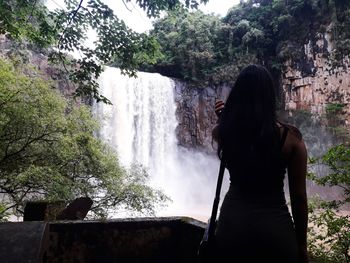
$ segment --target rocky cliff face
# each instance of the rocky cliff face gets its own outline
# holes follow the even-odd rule
[[[76,88],[73,83],[69,79],[67,73],[61,65],[55,65],[51,64],[48,60],[48,51],[44,49],[41,50],[28,44],[24,43],[19,43],[10,39],[5,35],[0,35],[0,56],[6,59],[10,58],[13,63],[20,65],[25,65],[31,67],[32,71],[26,73],[39,76],[44,79],[49,81],[53,88],[58,89],[63,96],[68,97],[72,97]],[[77,103],[88,101],[84,99],[82,100],[77,100]]]
[[[295,110],[303,110],[311,112],[313,116],[318,117],[324,115],[326,112],[327,105],[336,104],[342,105],[341,111],[342,119],[345,125],[350,126],[350,57],[346,56],[342,61],[334,61],[333,55],[335,50],[332,44],[330,26],[328,31],[322,34],[316,33],[314,38],[304,45],[304,51],[305,55],[303,61],[298,61],[289,60],[285,62],[283,70],[281,74],[281,87],[284,99],[284,107],[286,111],[291,113]],[[218,87],[196,88],[186,86],[184,83],[177,82],[176,87],[176,101],[178,105],[177,113],[179,122],[177,133],[180,144],[190,148],[198,148],[210,152],[214,150],[211,144],[211,130],[217,120],[214,110],[215,96],[225,100],[229,92],[230,88],[226,86]]]
[[[323,34],[317,34],[315,39],[304,45],[305,58],[304,65],[307,64],[307,70],[303,67],[291,60],[286,61],[284,70],[281,77],[282,81],[282,86],[285,96],[285,110],[310,110],[313,115],[318,116],[325,114],[326,107],[330,104],[341,104],[344,106],[341,112],[346,125],[350,125],[350,60],[348,55],[341,61],[337,61],[336,67],[331,55],[335,52],[330,39],[330,31]]]
[[[230,90],[228,86],[215,87],[199,88],[191,87],[177,80],[175,88],[175,98],[177,105],[177,116],[178,120],[177,135],[180,145],[189,148],[193,148],[205,151],[206,152],[211,153],[215,152],[212,143],[212,139],[211,132],[217,121],[217,117],[214,111],[215,98],[219,98],[225,101]]]

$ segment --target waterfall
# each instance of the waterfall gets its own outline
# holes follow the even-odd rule
[[[164,210],[159,212],[158,216],[188,216],[206,221],[210,215],[215,189],[219,163],[217,158],[200,152],[195,152],[178,146],[176,135],[177,120],[176,115],[176,105],[174,97],[175,83],[170,79],[159,74],[138,72],[137,78],[130,78],[121,74],[119,69],[107,67],[99,79],[101,94],[110,99],[113,105],[108,105],[100,103],[95,106],[95,112],[102,121],[102,126],[100,132],[102,139],[115,148],[118,154],[121,164],[128,168],[132,163],[142,164],[149,172],[151,179],[150,184],[154,187],[160,189],[174,201]]]

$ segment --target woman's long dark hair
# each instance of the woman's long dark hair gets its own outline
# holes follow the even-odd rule
[[[260,160],[271,159],[270,156],[276,152],[279,139],[279,135],[276,121],[276,98],[273,80],[269,72],[265,67],[258,65],[249,65],[242,70],[239,75],[226,101],[224,110],[220,119],[218,139],[219,143],[218,154],[220,158],[223,157],[228,164],[232,164],[240,166],[245,166],[251,162],[248,161],[260,158]]]

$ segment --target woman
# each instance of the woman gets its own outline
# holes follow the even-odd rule
[[[218,152],[219,158],[223,159],[230,174],[230,186],[221,206],[216,232],[216,241],[219,254],[223,262],[246,263],[250,262],[303,263],[308,263],[307,248],[306,242],[308,214],[306,188],[306,175],[307,151],[300,132],[295,127],[279,122],[276,117],[276,101],[273,82],[271,75],[264,67],[257,65],[250,65],[243,69],[237,79],[229,95],[221,114],[219,123],[213,132],[214,137],[218,143]],[[284,193],[284,180],[286,169],[288,173],[288,179],[292,217],[289,212]]]

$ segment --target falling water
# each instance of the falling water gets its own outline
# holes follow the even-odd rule
[[[206,221],[209,217],[215,190],[216,176],[219,164],[217,158],[200,152],[195,152],[178,146],[176,135],[177,120],[176,115],[176,104],[174,98],[175,83],[170,79],[155,73],[147,73],[139,72],[137,78],[130,78],[121,74],[117,68],[108,67],[100,77],[101,94],[110,99],[113,105],[97,104],[95,110],[99,117],[103,119],[100,133],[102,138],[116,149],[122,165],[128,167],[134,163],[141,163],[148,171],[151,178],[151,185],[164,191],[173,201],[165,210],[159,212],[158,216],[188,216]],[[224,184],[223,193],[227,183]]]

